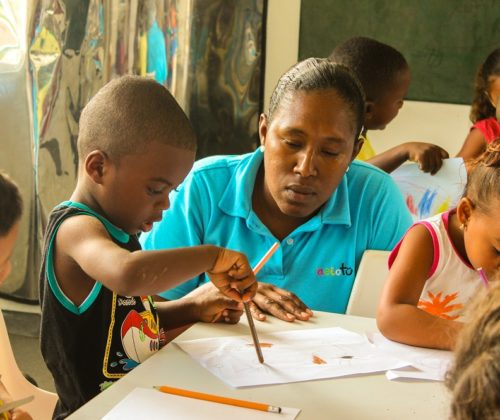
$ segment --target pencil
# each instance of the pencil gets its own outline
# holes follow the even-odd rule
[[[251,333],[254,345],[257,355],[258,359],[261,364],[264,363],[264,360],[262,352],[257,334],[255,326],[251,312],[249,306],[247,302],[244,302],[244,308]]]
[[[279,242],[275,242],[271,247],[253,269],[254,274],[256,275],[265,264],[279,247]]]
[[[244,308],[249,326],[259,362],[264,364],[264,360],[258,337],[253,319],[248,303],[244,301]],[[256,265],[253,269],[255,276],[270,258],[272,256],[279,246],[279,242],[275,242],[271,247]]]
[[[489,288],[489,282],[485,272],[483,268],[481,267],[477,269],[477,270],[481,279],[483,283],[486,288]]]
[[[248,401],[213,395],[204,393],[166,386],[154,386],[154,388],[162,392],[175,395],[197,399],[202,400],[235,406],[252,409],[275,413],[281,413],[282,409],[280,407],[272,406],[267,404]]]

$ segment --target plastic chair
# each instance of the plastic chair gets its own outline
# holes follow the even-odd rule
[[[347,307],[346,314],[367,317],[375,318],[382,289],[389,272],[387,263],[390,251],[366,250],[361,260]]]
[[[28,412],[34,420],[47,420],[52,419],[52,415],[58,398],[56,393],[49,392],[37,387],[28,381],[20,370],[15,359],[12,349],[2,312],[0,309],[0,368],[1,380],[14,400],[20,399],[34,394],[34,400],[22,406],[22,409]]]

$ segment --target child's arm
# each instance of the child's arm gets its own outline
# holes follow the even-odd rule
[[[0,420],[5,418],[15,420],[32,420],[32,417],[25,411],[22,408],[18,407],[5,413],[0,414]],[[12,398],[7,390],[3,384],[0,379],[0,409],[2,405],[12,402]]]
[[[481,131],[476,128],[472,128],[465,140],[462,147],[456,157],[461,157],[465,160],[475,159],[481,155],[485,151],[486,147],[486,142],[484,137]]]
[[[434,174],[441,168],[443,160],[449,157],[448,152],[440,147],[434,144],[419,142],[403,143],[382,153],[378,154],[374,157],[368,160],[367,162],[389,173],[390,173],[407,161],[417,162],[422,171]]]
[[[238,322],[243,312],[243,304],[228,298],[224,295],[210,282],[197,288],[182,298],[171,301],[157,301],[156,305],[162,327],[168,330],[196,322],[206,322],[210,323],[221,322],[228,324],[234,324]]]
[[[228,297],[238,301],[250,299],[255,293],[257,286],[254,275],[245,256],[241,253],[210,245],[155,251],[140,251],[130,252],[115,244],[102,224],[94,217],[83,215],[72,217],[63,222],[56,236],[54,265],[59,284],[63,291],[76,304],[83,302],[96,280],[109,289],[121,295],[134,296],[156,294],[174,286],[203,272],[207,272],[213,283]]]
[[[418,308],[417,305],[433,261],[433,248],[432,239],[426,228],[421,225],[416,225],[410,229],[404,238],[396,258],[392,266],[382,294],[377,313],[377,324],[383,335],[392,340],[416,346],[445,349],[453,348],[457,334],[462,326],[460,322],[446,320],[430,314]]]

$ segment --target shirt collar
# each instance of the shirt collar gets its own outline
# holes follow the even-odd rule
[[[130,239],[130,235],[124,231],[113,224],[103,216],[96,212],[86,205],[82,203],[71,201],[65,201],[61,203],[56,207],[65,206],[75,208],[80,210],[85,213],[88,213],[94,216],[102,222],[106,228],[106,229],[111,236],[118,241],[122,243],[128,243]]]
[[[232,175],[219,203],[219,208],[229,215],[247,218],[251,212],[252,202],[252,196],[256,177],[261,164],[263,160],[263,151],[258,147],[255,152],[243,156]]]
[[[219,202],[219,208],[228,215],[246,218],[248,218],[252,212],[252,195],[257,174],[263,159],[263,151],[258,147],[256,151],[243,157],[233,174]],[[296,231],[310,231],[315,230],[322,224],[333,224],[351,226],[349,199],[348,178],[348,173],[346,173],[334,193],[321,209],[318,214],[299,227]]]

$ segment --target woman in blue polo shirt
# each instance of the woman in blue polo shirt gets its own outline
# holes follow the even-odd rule
[[[344,313],[362,254],[367,249],[389,250],[393,248],[410,225],[411,219],[401,195],[391,178],[384,172],[368,164],[353,160],[363,143],[359,138],[364,118],[364,95],[358,81],[347,68],[324,59],[310,58],[295,65],[281,77],[272,95],[268,114],[262,114],[259,123],[260,148],[249,154],[237,156],[213,156],[198,161],[178,191],[171,196],[171,206],[164,216],[141,241],[145,249],[172,248],[210,243],[244,252],[254,265],[277,240],[281,245],[258,274],[259,290],[253,301],[252,310],[255,318],[263,320],[267,312],[285,320],[308,319],[312,313],[309,309]],[[191,292],[207,280],[201,275],[161,295],[168,299],[177,299]],[[206,294],[207,300],[214,291],[206,286],[205,291],[197,290],[195,294]]]

